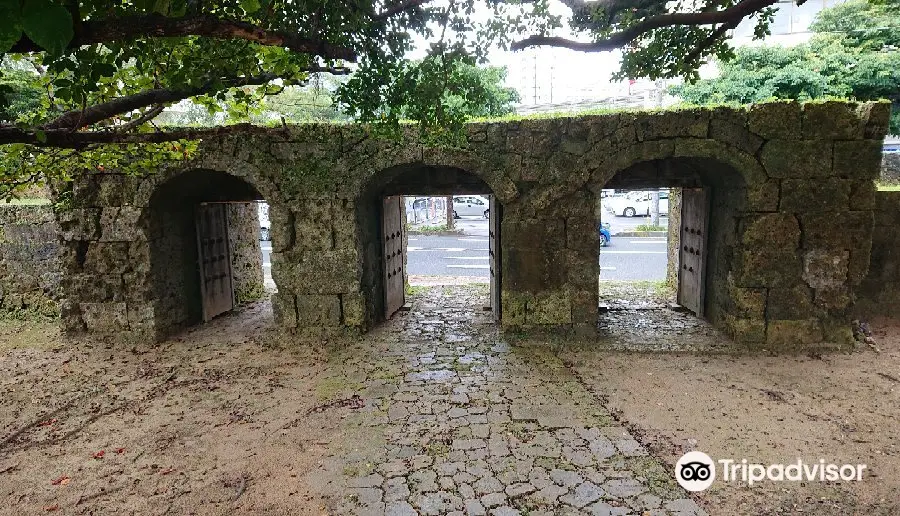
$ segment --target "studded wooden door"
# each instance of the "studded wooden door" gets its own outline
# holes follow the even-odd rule
[[[501,296],[500,281],[501,279],[500,228],[501,209],[493,194],[489,198],[489,260],[490,282],[490,305],[493,316],[495,320],[499,321],[501,317],[500,302]]]
[[[405,253],[403,233],[404,226],[402,216],[401,204],[402,196],[393,196],[383,198],[382,217],[382,239],[384,266],[385,318],[389,318],[402,307],[405,301],[405,276],[404,271]]]
[[[682,194],[679,264],[679,280],[677,300],[680,305],[695,313],[699,317],[704,316],[705,286],[705,272],[708,220],[708,189],[692,189],[684,188]]]
[[[215,316],[234,309],[234,298],[231,260],[229,248],[227,211],[225,204],[201,204],[196,207],[195,217],[198,251],[203,321],[207,322]]]

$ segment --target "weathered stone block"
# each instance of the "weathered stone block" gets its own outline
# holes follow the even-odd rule
[[[707,138],[709,129],[709,111],[701,109],[690,109],[686,110],[667,111],[639,118],[636,124],[636,135],[638,141],[645,141],[680,137]]]
[[[772,212],[777,211],[780,200],[780,180],[767,180],[767,181],[750,184],[746,186],[747,202],[747,207],[748,211],[761,212]]]
[[[88,246],[84,268],[85,272],[90,272],[98,274],[110,274],[127,272],[130,268],[129,251],[129,243],[111,242],[92,242]]]
[[[816,305],[822,308],[833,312],[838,311],[842,311],[848,307],[852,301],[849,288],[846,286],[836,286],[815,290],[814,299]]]
[[[130,302],[126,304],[126,315],[129,328],[133,330],[150,329],[154,326],[156,318],[155,308],[152,302],[134,303]]]
[[[111,333],[129,329],[126,303],[122,302],[112,302],[110,303],[80,303],[81,316],[87,330],[102,333]]]
[[[359,291],[360,272],[360,263],[356,249],[337,249],[339,250],[305,251],[292,251],[283,254],[273,253],[272,276],[279,289],[298,294],[338,294]]]
[[[572,319],[573,323],[587,323],[596,326],[598,315],[598,294],[595,288],[588,291],[580,291],[572,293]]]
[[[887,100],[864,103],[860,105],[858,110],[859,116],[865,120],[864,137],[867,138],[882,141],[888,132],[891,110],[891,102]]]
[[[871,243],[860,245],[851,249],[848,266],[848,273],[847,280],[850,285],[859,285],[867,276],[872,268],[872,248]],[[884,263],[880,264],[885,268],[880,269],[887,277],[884,279],[900,279],[900,260],[896,260],[896,264],[895,271],[890,271],[886,268]],[[900,242],[900,238],[892,240],[896,246],[896,242]]]
[[[337,295],[296,295],[297,317],[297,322],[298,326],[336,326],[340,324],[341,320],[341,310],[340,297]]]
[[[783,179],[782,184],[780,210],[790,212],[827,211],[836,212],[845,211],[851,208],[849,203],[850,191],[850,185],[846,180],[829,178],[811,180],[795,179]]]
[[[739,260],[736,264],[736,282],[737,286],[749,288],[772,287],[784,287],[797,285],[801,280],[799,276],[802,270],[802,262],[794,249],[783,250],[769,247],[765,248],[746,249],[739,253]]]
[[[793,250],[799,248],[801,232],[797,217],[790,213],[772,213],[768,214],[750,216],[744,219],[744,225],[742,233],[741,242],[748,247],[765,247],[769,246],[783,250]]]
[[[713,139],[746,152],[751,155],[755,155],[762,145],[765,140],[749,131],[746,118],[745,116],[720,117],[717,112],[714,112],[713,116],[710,122],[709,137]]]
[[[857,104],[840,101],[816,101],[803,104],[803,139],[829,139],[846,140],[862,138],[865,121],[857,112]]]
[[[882,143],[874,140],[861,140],[857,141],[834,141],[834,158],[833,171],[836,176],[844,178],[854,178],[872,181],[878,178],[881,173],[882,149]]]
[[[804,320],[770,320],[767,325],[766,340],[767,345],[773,351],[796,351],[813,344],[821,343],[823,339],[822,329],[818,320],[814,319]]]
[[[788,288],[773,288],[769,289],[767,307],[765,317],[771,319],[805,319],[814,317],[814,308],[812,302],[812,292],[807,286],[796,286]]]
[[[845,285],[848,280],[849,251],[845,249],[814,249],[805,252],[803,259],[803,280],[812,288],[820,289]]]
[[[572,314],[571,299],[568,291],[544,291],[536,294],[533,299],[527,303],[526,323],[540,325],[559,325],[572,323]]]
[[[67,241],[81,240],[84,241],[96,240],[99,236],[100,230],[100,218],[101,210],[97,208],[75,208],[67,210],[59,211],[58,218],[61,232],[60,236],[62,240]]]
[[[750,131],[765,139],[773,139],[796,140],[801,138],[801,105],[794,101],[778,101],[755,104],[750,107],[748,114],[748,125]]]
[[[292,329],[297,327],[297,313],[296,300],[294,294],[282,292],[278,292],[272,295],[272,306],[275,325],[282,328]]]
[[[332,201],[325,199],[305,199],[293,207],[295,232],[298,241],[302,241],[304,249],[314,249],[329,250],[334,248],[334,237],[331,222],[333,214]]]
[[[799,214],[803,229],[803,247],[807,249],[819,248],[830,249],[838,248],[851,249],[871,243],[873,227],[873,213],[868,211],[846,211],[844,212],[808,212]]]
[[[850,196],[850,205],[853,210],[870,210],[875,208],[875,200],[876,188],[874,182],[870,181],[855,181],[850,184],[851,191]]]
[[[746,318],[726,316],[723,322],[723,329],[735,342],[745,344],[753,344],[766,342],[766,325],[764,320],[757,318]]]
[[[527,305],[528,301],[533,298],[530,295],[517,292],[508,291],[504,281],[504,288],[501,294],[501,322],[503,326],[516,327],[524,325],[526,321]]]
[[[341,307],[343,324],[354,327],[362,327],[366,325],[366,310],[365,299],[361,294],[355,293],[349,293],[347,294],[341,294]]]
[[[734,309],[734,316],[741,318],[761,319],[765,317],[765,313],[767,296],[767,289],[761,288],[743,288],[734,286],[733,282],[730,277],[728,280],[728,294]]]
[[[100,215],[100,241],[111,242],[115,241],[122,242],[128,242],[145,238],[144,234],[139,225],[139,221],[143,213],[143,209],[134,207],[123,207],[119,208],[107,208],[103,209]]]
[[[833,143],[828,141],[810,140],[803,140],[795,141],[784,139],[767,141],[760,152],[760,161],[770,177],[777,178],[803,178],[824,177],[832,174]]]

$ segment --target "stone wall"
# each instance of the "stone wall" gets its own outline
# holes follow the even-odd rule
[[[873,315],[884,315],[892,317],[900,317],[900,191],[878,191],[876,195],[871,259],[868,274],[860,286],[858,293],[859,298],[855,311],[857,315],[865,319]]]
[[[58,316],[58,303],[60,296],[61,265],[59,259],[58,229],[51,205],[0,205],[0,312],[30,313],[48,316]]]
[[[259,203],[233,203],[228,205],[229,238],[235,297],[236,302],[240,304],[259,300],[265,296],[264,279],[261,263],[260,226],[258,211]]]
[[[116,310],[121,331],[142,333],[165,317],[154,314],[167,306],[160,296],[178,299],[166,285],[174,273],[156,264],[177,251],[147,252],[154,227],[178,208],[162,205],[154,193],[195,175],[193,200],[244,201],[266,198],[271,207],[272,273],[279,290],[272,300],[277,325],[296,332],[366,329],[383,318],[379,198],[400,193],[492,193],[502,205],[502,324],[505,329],[546,328],[592,332],[597,324],[598,262],[594,208],[598,192],[605,187],[709,187],[711,194],[707,311],[712,322],[746,344],[779,350],[847,339],[851,293],[868,272],[874,208],[874,180],[880,172],[881,140],[887,128],[888,103],[778,102],[739,108],[690,109],[649,113],[636,112],[472,124],[467,127],[467,143],[459,147],[437,147],[422,142],[413,127],[399,140],[382,139],[360,126],[311,125],[272,130],[259,128],[204,141],[195,159],[138,179],[106,174],[79,176],[72,186],[74,207],[64,218],[67,246],[77,258],[68,275],[90,270],[101,275],[104,253],[81,253],[116,235],[136,270],[122,272],[118,297],[131,299]],[[77,329],[97,308],[77,290],[66,291],[67,327]],[[847,238],[836,240],[827,230],[838,219]]]
[[[891,153],[884,153],[882,159],[882,170],[879,182],[886,185],[900,185],[900,153],[896,152]]]

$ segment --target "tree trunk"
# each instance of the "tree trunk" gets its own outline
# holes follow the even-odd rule
[[[660,226],[660,212],[659,214],[660,202],[659,191],[657,190],[652,193],[651,210],[651,225],[656,226]]]
[[[453,216],[453,197],[448,195],[445,199],[446,207],[446,217],[447,221],[446,225],[448,230],[453,230],[455,222]]]

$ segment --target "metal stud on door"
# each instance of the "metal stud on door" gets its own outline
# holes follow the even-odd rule
[[[678,303],[700,317],[704,316],[705,284],[705,270],[708,220],[708,189],[692,189],[684,188],[682,194],[682,212],[680,233],[679,272],[679,281],[677,299]]]
[[[234,308],[234,294],[228,230],[227,208],[225,204],[199,204],[195,212],[195,222],[197,238],[203,321],[207,322],[213,318]]]
[[[404,257],[406,250],[403,244],[403,225],[401,205],[402,200],[401,195],[383,198],[382,215],[382,236],[384,271],[385,319],[389,318],[402,307],[405,301],[405,288]]]

